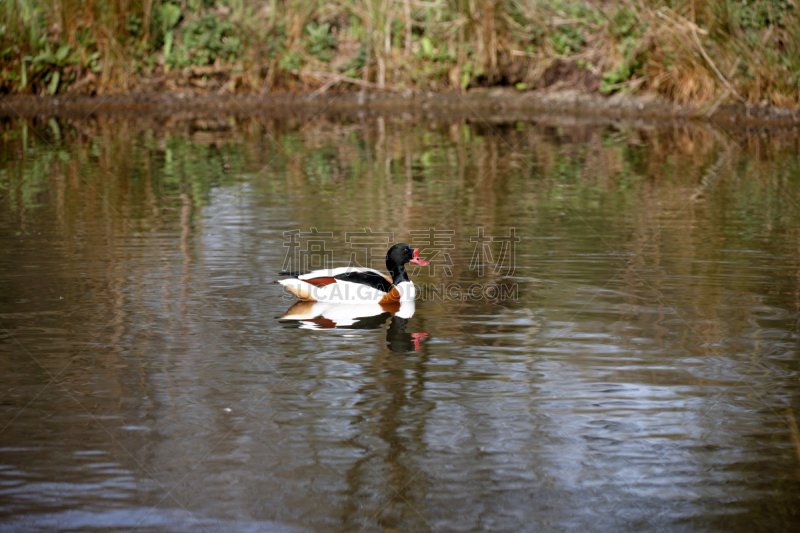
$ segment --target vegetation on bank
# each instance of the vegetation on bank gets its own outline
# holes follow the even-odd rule
[[[652,91],[677,102],[711,106],[736,102],[787,107],[800,105],[800,0],[327,0],[0,0],[0,94],[91,94],[145,90],[174,90],[184,86],[215,92],[305,90],[341,85],[386,90],[463,90],[477,87],[510,86],[520,89],[573,88],[602,93]]]

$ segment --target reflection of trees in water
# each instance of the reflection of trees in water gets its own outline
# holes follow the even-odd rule
[[[456,230],[458,251],[466,255],[471,247],[468,237],[478,225],[500,235],[513,223],[524,236],[517,253],[536,256],[548,250],[548,243],[531,237],[571,238],[591,249],[603,235],[613,235],[620,223],[629,228],[629,241],[607,243],[630,266],[619,278],[634,291],[642,282],[641,275],[663,276],[670,272],[703,276],[734,275],[723,271],[721,249],[703,244],[735,239],[725,214],[734,211],[747,223],[750,240],[777,255],[791,251],[776,248],[774,236],[792,233],[794,206],[779,188],[792,191],[800,169],[791,134],[779,132],[755,135],[720,133],[704,126],[688,124],[637,128],[623,122],[600,125],[567,120],[488,125],[458,119],[413,123],[392,116],[332,122],[321,118],[307,124],[304,118],[261,117],[146,118],[32,119],[3,121],[0,159],[5,169],[1,184],[10,193],[4,202],[24,233],[33,206],[53,201],[66,250],[77,249],[71,237],[87,234],[87,225],[104,223],[107,239],[136,232],[181,229],[181,251],[188,259],[213,190],[247,183],[265,206],[278,199],[302,213],[305,225],[333,229],[365,225],[402,234],[444,216],[441,224]],[[726,292],[721,285],[700,284],[696,293],[678,295],[679,300],[700,302],[695,311],[715,325],[721,321],[714,314]],[[795,275],[776,296],[796,308],[800,303]],[[607,201],[618,202],[621,219],[600,216]],[[472,279],[464,261],[456,261],[455,278]],[[709,346],[727,333],[704,328]],[[460,198],[457,208],[449,213],[438,208]],[[650,295],[669,302],[676,297],[664,291]],[[654,321],[661,336],[666,322],[662,315]],[[503,279],[491,273],[485,283]],[[588,223],[593,231],[577,231]],[[682,262],[669,261],[678,252]],[[569,202],[560,191],[569,191]]]
[[[302,212],[306,225],[334,229],[363,225],[399,233],[430,225],[433,218],[445,217],[441,225],[456,229],[458,251],[468,255],[468,237],[478,225],[500,235],[513,223],[525,236],[518,253],[540,255],[549,244],[529,237],[584,235],[587,248],[596,245],[597,236],[613,234],[620,223],[629,227],[630,241],[607,243],[631,265],[621,279],[634,290],[645,270],[659,276],[692,264],[719,271],[720,250],[697,241],[730,239],[725,213],[733,209],[747,218],[754,238],[777,254],[770,236],[791,232],[793,207],[776,186],[790,189],[800,170],[790,133],[730,136],[699,125],[636,128],[622,122],[603,125],[567,121],[486,125],[456,119],[414,124],[392,116],[336,122],[262,116],[247,118],[143,118],[35,119],[3,122],[2,159],[8,206],[24,230],[27,213],[36,204],[52,200],[56,205],[59,230],[67,237],[86,233],[86,225],[102,221],[108,228],[106,237],[180,227],[182,253],[186,256],[197,241],[198,223],[214,189],[248,182],[266,205],[278,198]],[[719,287],[700,285],[697,293],[680,297],[697,301],[704,319],[720,323],[713,313],[726,293]],[[594,206],[609,194],[619,203],[623,220],[591,216],[604,208]],[[455,278],[468,280],[475,274],[465,268],[468,261],[457,261]],[[800,304],[796,282],[789,281],[783,294],[792,294],[793,306]],[[456,198],[463,198],[452,213],[441,212],[438,205],[451,205]],[[708,345],[726,332],[706,330]],[[686,259],[679,264],[669,264],[676,250]],[[588,222],[593,231],[575,231]],[[664,328],[664,317],[656,318],[657,328]],[[492,273],[484,282],[499,282]],[[571,191],[568,203],[560,191]],[[694,272],[713,276],[719,272]],[[666,302],[672,295],[660,293]]]

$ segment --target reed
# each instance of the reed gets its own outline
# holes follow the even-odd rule
[[[800,103],[800,0],[554,0],[264,0],[2,0],[0,11],[0,93],[63,94],[175,89],[181,87],[220,91],[310,90],[339,83],[346,77],[359,81],[347,86],[424,90],[462,90],[479,87],[509,86],[524,90],[562,87],[606,93],[652,91],[677,102],[714,108],[727,102],[794,107]]]

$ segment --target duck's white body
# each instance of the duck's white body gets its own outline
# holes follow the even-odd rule
[[[376,304],[395,302],[409,302],[415,300],[415,288],[412,282],[404,281],[393,285],[390,278],[373,269],[344,267],[335,269],[319,270],[293,278],[285,279],[278,282],[302,300],[329,303],[367,304]],[[378,276],[387,281],[378,287],[360,282],[349,281],[345,279],[336,279],[343,274],[367,274],[366,278],[359,276],[347,276],[352,279],[369,279]],[[323,285],[320,280],[327,282]]]
[[[300,299],[314,302],[329,303],[376,305],[394,302],[404,302],[415,301],[415,289],[413,283],[405,282],[398,284],[395,288],[398,294],[388,293],[360,284],[345,282],[340,282],[322,287],[312,285],[297,279],[281,280],[279,283]]]
[[[393,277],[387,276],[374,269],[345,267],[340,268],[319,270],[309,273],[285,272],[280,273],[291,277],[278,282],[297,297],[303,300],[324,303],[369,304],[383,304],[405,302],[413,302],[416,296],[414,285],[409,279],[404,267],[407,262],[426,267],[428,262],[419,258],[419,250],[404,244],[397,244],[390,249],[386,258],[387,268]]]

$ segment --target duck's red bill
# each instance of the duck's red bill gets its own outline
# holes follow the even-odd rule
[[[429,262],[419,258],[419,249],[414,249],[414,255],[412,259],[408,262],[418,265],[422,266],[426,266],[430,264]]]

